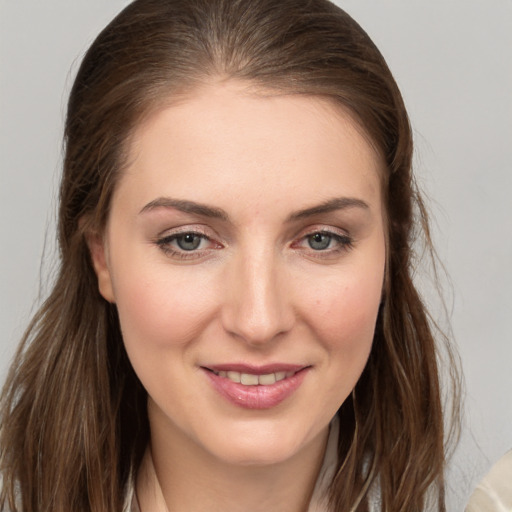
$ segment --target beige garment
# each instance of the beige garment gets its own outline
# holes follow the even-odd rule
[[[329,484],[333,478],[337,463],[337,446],[339,431],[339,418],[336,416],[331,425],[323,462],[313,493],[308,512],[327,512],[327,499],[326,492]],[[140,512],[136,496],[133,487],[129,491],[124,512]],[[149,449],[144,458],[143,465],[148,464],[147,469],[150,473],[150,478],[157,482],[156,476],[154,472],[154,468]],[[155,503],[165,503],[160,487],[155,488]],[[152,511],[143,511],[146,512],[154,512]]]
[[[466,507],[465,512],[512,512],[512,450],[510,450],[492,467],[490,471],[478,485],[472,494]]]

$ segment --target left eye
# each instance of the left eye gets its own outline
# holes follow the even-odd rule
[[[199,248],[202,242],[207,240],[203,235],[199,235],[195,233],[183,233],[185,234],[178,235],[173,238],[176,244],[181,250],[188,251],[193,251]]]
[[[307,236],[306,239],[308,244],[310,248],[314,250],[319,251],[325,250],[329,248],[334,237],[332,234],[319,232]]]
[[[299,245],[307,249],[311,249],[316,252],[336,253],[342,250],[352,248],[352,239],[347,235],[324,231],[316,231],[318,232],[313,232],[305,236],[301,241]]]

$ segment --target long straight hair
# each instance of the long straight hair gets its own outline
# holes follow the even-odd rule
[[[110,512],[123,510],[126,491],[136,473],[149,438],[145,392],[125,353],[116,308],[100,296],[86,241],[87,232],[101,232],[107,222],[112,194],[125,164],[131,134],[144,117],[179,95],[186,95],[204,82],[233,79],[249,82],[272,91],[323,97],[351,112],[387,165],[382,181],[388,230],[386,281],[372,349],[366,368],[352,393],[340,408],[339,466],[329,490],[332,511],[368,511],[368,494],[379,491],[382,512],[412,512],[426,509],[430,495],[435,495],[435,510],[444,511],[445,430],[438,364],[438,344],[447,340],[435,336],[432,323],[412,280],[413,244],[420,234],[431,249],[427,217],[412,175],[412,134],[401,94],[380,52],[359,25],[346,13],[326,0],[137,0],[124,9],[100,34],[84,57],[69,98],[65,132],[66,150],[61,184],[58,231],[60,268],[53,290],[28,327],[6,381],[1,404],[0,469],[3,480],[0,503],[14,512]],[[457,373],[450,364],[454,397],[457,404]],[[449,364],[454,357],[448,348]]]

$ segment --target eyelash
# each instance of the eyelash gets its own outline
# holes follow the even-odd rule
[[[208,251],[212,249],[198,249],[197,248],[189,250],[178,248],[174,248],[171,244],[177,240],[185,237],[189,235],[200,238],[200,244],[204,241],[214,243],[211,238],[204,233],[199,231],[189,230],[175,233],[168,235],[156,240],[156,245],[168,256],[179,259],[186,260],[198,258],[204,255],[204,250]],[[216,243],[216,247],[214,249],[222,248],[222,244]]]
[[[303,235],[297,241],[292,243],[291,247],[295,249],[303,249],[302,244],[305,243],[310,246],[304,249],[309,250],[314,258],[327,258],[353,248],[353,240],[350,236],[332,231],[323,229],[314,230]],[[223,248],[222,244],[215,242],[207,235],[201,231],[187,230],[167,235],[155,241],[156,245],[169,257],[183,260],[187,260],[200,258],[205,255],[205,251],[209,252],[213,248],[202,249],[194,248],[190,250],[172,247],[172,243],[179,239],[190,235],[200,238],[199,244],[205,241],[216,245],[213,250]],[[333,248],[329,247],[316,250],[311,247],[308,242],[312,237],[318,235],[329,237],[329,245],[334,241],[337,245]]]
[[[341,252],[351,250],[354,246],[354,240],[348,235],[329,230],[322,229],[314,230],[307,233],[300,238],[298,243],[291,244],[293,248],[301,248],[300,245],[305,243],[309,246],[305,250],[310,250],[313,257],[320,258],[327,258],[331,256],[339,254]],[[315,250],[309,244],[309,240],[316,235],[321,235],[329,237],[329,246],[332,242],[336,243],[336,247]]]

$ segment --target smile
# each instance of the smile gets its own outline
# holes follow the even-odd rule
[[[235,383],[239,383],[246,386],[271,385],[284,379],[292,377],[297,372],[293,371],[280,371],[273,373],[259,374],[244,373],[236,371],[221,371],[215,372],[214,373],[220,377],[226,378]]]
[[[292,397],[299,388],[312,366],[284,365],[275,365],[263,367],[254,367],[243,365],[224,365],[213,367],[202,367],[213,389],[232,404],[247,409],[269,409]]]

